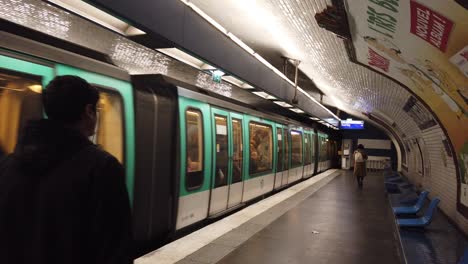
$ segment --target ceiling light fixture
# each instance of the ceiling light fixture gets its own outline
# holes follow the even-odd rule
[[[289,108],[289,110],[290,110],[297,113],[304,113],[304,111],[298,108]]]
[[[316,121],[321,120],[319,118],[315,117],[309,117],[310,119]]]
[[[294,107],[293,106],[285,102],[281,101],[273,101],[274,103],[283,107],[288,108]]]
[[[83,17],[100,25],[111,30],[123,35],[128,36],[142,35],[146,34],[145,32],[128,24],[128,23],[105,12],[83,1],[69,0],[49,0],[47,1],[63,8],[64,9]]]
[[[244,83],[241,87],[241,88],[246,89],[253,89],[255,88],[251,85],[247,83]]]
[[[254,94],[265,99],[270,100],[276,100],[277,98],[268,94],[268,93],[261,91],[257,91],[252,93]]]

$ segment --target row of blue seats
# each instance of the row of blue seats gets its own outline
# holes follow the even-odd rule
[[[417,227],[422,228],[428,226],[431,222],[440,200],[439,198],[433,198],[422,216],[415,218],[403,218],[406,217],[413,217],[422,210],[429,193],[428,191],[422,191],[416,199],[414,199],[414,192],[413,185],[409,183],[402,177],[400,177],[398,173],[394,172],[385,177],[385,188],[388,193],[394,194],[398,193],[401,198],[399,202],[400,206],[393,206],[392,210],[396,218],[396,221],[399,227]],[[468,264],[468,249],[464,251],[463,256],[458,260],[457,264]],[[412,198],[405,198],[410,197]]]
[[[430,224],[433,218],[435,212],[440,201],[440,199],[436,198],[432,199],[428,207],[422,217],[416,218],[405,218],[405,216],[414,216],[422,209],[427,198],[429,193],[426,191],[422,191],[416,201],[409,200],[401,202],[409,205],[405,206],[393,207],[393,212],[397,218],[397,224],[401,227],[424,227]],[[392,193],[402,193],[402,188],[404,191],[413,192],[411,184],[406,182],[404,179],[397,174],[393,174],[386,177],[385,180],[385,184],[387,192]]]

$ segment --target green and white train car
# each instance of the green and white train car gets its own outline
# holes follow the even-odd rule
[[[331,155],[327,142],[327,135],[300,123],[278,116],[255,111],[250,107],[190,85],[159,75],[140,75],[130,76],[127,72],[112,65],[9,34],[0,43],[0,156],[12,153],[22,127],[27,120],[43,118],[40,93],[49,81],[58,75],[77,75],[87,80],[101,90],[98,125],[94,141],[116,157],[125,166],[127,187],[132,206],[135,240],[143,243],[167,240],[183,229],[243,206],[257,198],[281,189],[329,168]]]

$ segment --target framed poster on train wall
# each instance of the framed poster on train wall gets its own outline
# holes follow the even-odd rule
[[[367,66],[378,72],[387,76],[405,86],[428,105],[445,129],[456,154],[459,175],[458,210],[468,217],[468,85],[468,10],[453,0],[346,0],[346,7],[356,62]],[[420,129],[425,130],[437,124],[427,115],[420,111],[417,98],[410,97],[404,109],[417,123]]]

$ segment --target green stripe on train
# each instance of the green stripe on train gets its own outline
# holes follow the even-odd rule
[[[41,77],[43,88],[53,79],[54,75],[53,68],[46,66],[14,58],[0,55],[0,68],[4,68],[13,71],[24,73]]]

